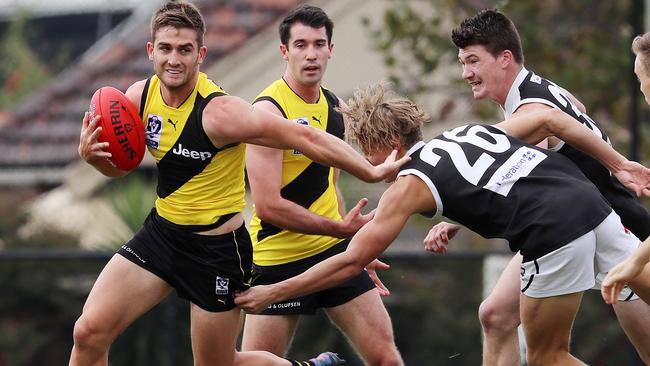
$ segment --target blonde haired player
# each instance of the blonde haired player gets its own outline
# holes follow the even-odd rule
[[[559,110],[542,111],[504,121],[496,125],[466,125],[447,131],[427,142],[422,141],[421,126],[429,118],[411,102],[388,91],[380,85],[358,91],[343,111],[350,120],[352,133],[369,161],[376,165],[396,148],[399,157],[410,156],[411,160],[402,167],[397,179],[382,195],[374,218],[355,235],[346,251],[321,262],[300,275],[274,285],[256,286],[237,296],[236,302],[249,311],[259,311],[270,303],[297,296],[331,286],[357,274],[393,242],[411,215],[443,216],[460,223],[486,237],[507,238],[511,250],[521,252],[524,259],[521,287],[522,320],[529,348],[528,365],[585,365],[568,352],[571,327],[584,291],[594,286],[597,273],[607,271],[618,261],[630,255],[640,242],[623,227],[619,218],[596,188],[561,155],[527,144],[510,136],[506,132],[535,144],[550,135],[556,135],[599,158],[621,181],[639,193],[650,185],[650,170],[626,159],[586,128]]]

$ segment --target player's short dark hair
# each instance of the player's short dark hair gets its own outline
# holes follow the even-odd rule
[[[483,9],[474,16],[464,19],[458,27],[452,30],[452,42],[460,49],[475,45],[481,45],[485,47],[487,51],[494,56],[505,50],[511,51],[517,64],[524,64],[524,56],[520,38],[517,30],[513,22],[507,17],[496,9]]]
[[[288,14],[279,25],[279,32],[281,43],[287,46],[289,41],[291,27],[297,22],[316,29],[325,27],[328,43],[331,43],[333,31],[333,22],[321,8],[315,6],[303,4],[297,7]]]
[[[170,26],[178,29],[187,28],[195,30],[197,34],[197,43],[199,47],[203,46],[203,42],[205,31],[205,22],[198,8],[192,4],[184,1],[179,1],[171,0],[166,3],[154,13],[151,22],[151,39],[155,42],[155,35],[158,30],[165,27]]]

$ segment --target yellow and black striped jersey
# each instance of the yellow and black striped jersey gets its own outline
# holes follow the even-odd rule
[[[167,105],[162,97],[159,78],[155,75],[147,80],[142,97],[140,113],[145,129],[147,148],[156,160],[158,175],[156,210],[161,217],[175,224],[194,229],[206,229],[216,226],[222,216],[243,211],[245,204],[244,163],[245,155],[245,144],[236,144],[222,148],[216,148],[204,131],[202,123],[203,111],[209,100],[227,94],[203,73],[199,73],[198,80],[193,91],[180,107],[174,108]]]
[[[295,149],[287,149],[283,151],[281,196],[304,207],[321,216],[336,220],[341,220],[334,179],[334,169],[314,162]],[[313,235],[288,231],[261,220],[254,210],[250,226],[254,251],[253,260],[256,265],[265,266],[283,264],[312,256],[321,252],[340,242],[341,239],[327,236]],[[280,78],[260,93],[254,102],[265,100],[274,104],[282,113],[284,117],[298,123],[312,126],[343,139],[345,131],[342,115],[333,109],[338,106],[338,98],[331,92],[322,87],[318,103],[308,104],[290,88],[284,80]]]

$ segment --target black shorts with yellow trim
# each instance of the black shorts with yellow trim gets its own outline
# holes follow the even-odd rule
[[[171,285],[177,292],[180,297],[188,300],[207,311],[214,312],[223,312],[235,308],[234,293],[248,289],[250,285],[252,262],[252,246],[248,231],[243,224],[235,231],[220,235],[210,236],[197,234],[191,230],[184,229],[172,224],[159,216],[154,209],[146,219],[142,227],[132,238],[117,251],[122,256],[159,277]]]
[[[308,295],[286,300],[272,304],[260,314],[265,315],[310,315],[315,313],[318,308],[329,308],[344,304],[376,287],[365,269],[362,273],[336,286]],[[351,239],[346,239],[327,250],[313,256],[289,263],[271,266],[261,266],[253,265],[253,285],[267,285],[277,283],[302,273],[314,265],[330,257],[345,251]]]

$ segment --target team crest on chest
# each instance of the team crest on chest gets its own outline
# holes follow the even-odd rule
[[[309,125],[309,117],[298,117],[300,118],[293,119],[293,121],[299,124],[304,125]],[[302,154],[299,150],[295,149],[293,151],[293,155],[302,155]]]
[[[153,114],[148,114],[147,120],[147,124],[145,132],[146,140],[146,145],[152,148],[157,149],[159,148],[164,118],[162,116]]]

